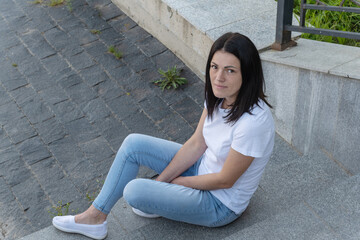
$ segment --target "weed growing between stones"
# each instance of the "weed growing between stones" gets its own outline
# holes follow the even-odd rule
[[[71,12],[73,10],[72,5],[72,0],[35,0],[29,3],[36,4],[44,4],[50,7],[55,7],[61,5],[66,5],[68,10]]]
[[[102,32],[99,30],[93,29],[89,31],[93,34],[99,34]]]
[[[59,216],[64,216],[69,214],[69,209],[71,202],[65,203],[67,204],[62,204],[62,201],[58,201],[58,205],[56,206],[52,206],[52,211],[50,210],[48,210],[48,212],[52,217]],[[70,211],[75,214],[79,211],[77,210],[72,210]]]
[[[116,49],[113,45],[108,48],[108,52],[114,55],[117,59],[121,59],[123,55],[123,54],[120,50]]]
[[[101,181],[98,179],[95,181],[97,182],[97,186],[95,191],[91,193],[92,192],[87,192],[86,194],[86,198],[89,202],[91,206],[91,203],[95,200],[97,196],[100,192],[101,188],[104,183],[104,179],[103,181]]]
[[[17,67],[19,66],[15,63],[13,63],[12,65],[13,67]]]
[[[180,74],[181,70],[177,69],[177,66],[173,66],[175,67],[169,68],[169,66],[167,71],[160,69],[158,71],[162,77],[158,80],[153,81],[154,84],[158,86],[163,90],[165,89],[169,89],[173,88],[176,89],[180,86],[187,83],[187,79],[182,77],[180,77]]]

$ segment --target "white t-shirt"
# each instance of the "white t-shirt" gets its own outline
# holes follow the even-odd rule
[[[237,214],[241,213],[246,209],[253,194],[257,189],[261,176],[273,150],[275,132],[274,123],[270,109],[261,99],[259,102],[260,107],[254,104],[252,111],[253,116],[245,112],[236,123],[226,123],[223,117],[227,115],[228,110],[220,108],[221,104],[214,111],[212,119],[207,117],[204,123],[203,134],[207,147],[199,166],[198,175],[220,172],[231,148],[240,153],[247,156],[251,156],[255,158],[249,167],[234,184],[231,188],[225,189],[212,190],[211,193],[217,198],[226,206]]]

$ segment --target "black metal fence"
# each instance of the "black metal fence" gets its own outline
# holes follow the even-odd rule
[[[343,7],[345,0],[341,1],[340,6],[329,6],[317,0],[317,4],[307,4],[305,0],[301,0],[300,7],[300,26],[296,26],[292,25],[293,12],[293,8],[294,0],[278,0],[277,13],[276,32],[275,43],[272,45],[272,49],[278,50],[282,51],[288,47],[296,45],[296,42],[291,40],[291,32],[298,32],[316,34],[339,37],[354,39],[360,40],[360,32],[353,32],[341,31],[328,29],[324,29],[309,27],[305,27],[305,15],[307,9],[318,10],[332,11],[347,12],[351,12],[355,13],[360,14],[360,8],[352,7]],[[356,4],[360,6],[360,2],[356,0],[349,0]]]

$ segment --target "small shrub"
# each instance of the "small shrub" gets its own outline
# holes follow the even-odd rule
[[[114,55],[117,59],[121,59],[123,55],[124,54],[113,46],[111,46],[108,48],[108,52]]]
[[[167,71],[160,69],[157,71],[160,73],[161,77],[160,79],[154,81],[154,84],[158,85],[162,90],[167,89],[173,88],[176,89],[180,86],[187,83],[187,79],[180,77],[180,74],[181,70],[178,70],[176,65],[175,67],[170,68],[169,67]]]

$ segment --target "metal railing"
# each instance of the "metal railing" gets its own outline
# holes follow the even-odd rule
[[[360,8],[352,7],[343,7],[345,0],[341,1],[340,6],[329,6],[319,0],[315,0],[317,4],[307,4],[305,0],[301,0],[300,7],[300,26],[296,26],[292,25],[293,12],[293,8],[294,0],[278,0],[277,11],[276,34],[275,38],[275,42],[272,46],[272,49],[278,50],[282,51],[288,47],[296,45],[296,43],[291,38],[291,31],[298,32],[316,34],[331,36],[354,39],[360,40],[360,33],[356,32],[351,32],[335,30],[309,27],[305,27],[305,17],[307,9],[316,10],[334,11],[345,12],[350,12],[360,14]],[[360,6],[360,2],[353,0],[349,0],[353,3]]]

